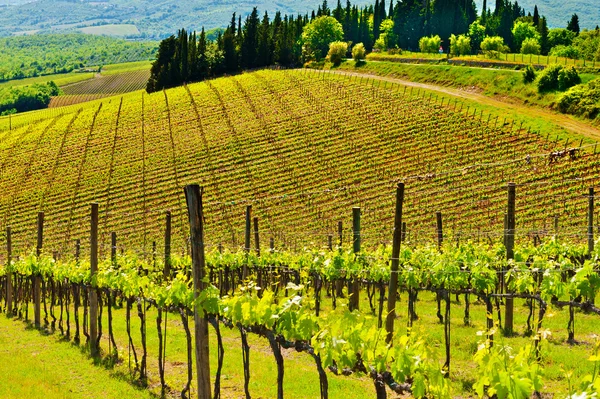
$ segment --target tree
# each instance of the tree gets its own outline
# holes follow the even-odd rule
[[[541,17],[538,27],[538,31],[540,35],[539,41],[541,50],[541,54],[546,55],[549,53],[550,49],[549,40],[548,35],[549,37],[549,31],[547,23],[546,17]]]
[[[471,40],[469,36],[463,35],[455,36],[457,35],[452,34],[450,38],[450,54],[454,56],[469,55],[471,54]]]
[[[580,31],[579,23],[579,19],[577,14],[573,14],[567,26],[567,29],[572,32],[573,32],[577,35],[579,35]]]
[[[271,27],[269,21],[269,17],[267,12],[265,12],[262,22],[259,28],[258,40],[257,59],[257,66],[266,66],[271,64],[272,58],[272,52],[271,48],[272,44]]]
[[[359,43],[355,45],[354,46],[352,50],[352,56],[357,65],[358,64],[361,63],[366,57],[366,51],[364,46],[363,43]]]
[[[251,69],[257,66],[258,56],[258,33],[260,21],[259,20],[258,11],[256,7],[254,7],[252,12],[246,19],[243,30],[243,38],[241,48],[242,65],[244,68]]]
[[[437,53],[441,45],[441,39],[439,35],[434,35],[436,36],[422,37],[419,41],[419,47],[422,53]]]
[[[160,42],[156,58],[151,67],[151,75],[147,84],[146,91],[149,93],[161,90],[165,88],[178,84],[171,81],[171,70],[173,67],[173,62],[175,55],[177,43],[175,36],[171,36]]]
[[[540,17],[539,12],[536,4],[534,7],[533,22],[534,26],[538,26],[540,21]]]
[[[317,18],[303,28],[302,36],[301,36],[303,56],[307,59],[313,59],[320,60],[328,53],[330,43],[343,40],[344,34],[342,26],[334,17],[323,16]]]
[[[534,38],[527,38],[522,42],[520,50],[521,54],[531,54],[536,55],[540,54],[541,50],[541,47],[539,42],[538,39]]]
[[[334,66],[339,66],[346,56],[348,49],[348,43],[341,41],[330,42],[328,54],[327,56],[328,60],[334,64]]]
[[[536,39],[538,42],[540,36],[535,26],[531,23],[523,21],[517,21],[514,25],[512,31],[513,39],[513,43],[516,49],[521,49],[521,46],[524,40],[532,38]]]
[[[498,58],[499,54],[508,52],[510,49],[504,43],[503,37],[495,36],[493,37],[487,37],[482,41],[481,46],[481,50],[489,57],[494,58]]]
[[[472,48],[474,50],[478,50],[481,44],[485,37],[486,28],[477,21],[475,21],[469,26],[469,30],[468,35],[470,39]]]
[[[384,48],[379,48],[382,50],[386,50],[395,47],[397,44],[397,39],[394,32],[394,21],[390,19],[386,19],[381,22],[380,28],[380,36],[378,40],[381,44]]]
[[[572,44],[575,37],[575,33],[567,29],[563,28],[553,28],[555,29],[550,29],[548,35],[549,47],[552,48],[560,45],[565,46],[569,46]]]

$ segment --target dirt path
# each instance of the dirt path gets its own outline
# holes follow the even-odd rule
[[[452,96],[475,101],[481,104],[492,106],[500,110],[504,109],[510,111],[526,116],[532,116],[546,119],[570,132],[583,135],[594,140],[600,140],[600,129],[576,119],[572,116],[561,114],[535,107],[531,107],[502,101],[474,92],[470,92],[460,89],[429,84],[409,81],[401,79],[389,77],[385,77],[372,74],[355,72],[326,70],[325,72],[336,74],[369,78],[401,84],[406,86],[419,88],[443,93]]]

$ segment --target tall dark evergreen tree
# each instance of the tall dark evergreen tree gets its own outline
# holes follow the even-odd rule
[[[332,15],[335,19],[343,25],[344,23],[344,8],[342,7],[341,0],[337,0],[337,5]]]
[[[540,21],[540,17],[539,12],[537,6],[537,5],[534,6],[533,23],[535,27],[539,26]]]
[[[269,21],[269,17],[267,12],[265,12],[262,22],[259,28],[258,40],[257,59],[256,66],[260,67],[270,65],[271,63],[271,29]]]
[[[482,10],[481,17],[481,21],[482,25],[485,25],[487,17],[487,0],[483,0]]]
[[[160,42],[156,59],[153,63],[151,69],[151,75],[146,88],[149,93],[157,91],[174,86],[179,82],[172,82],[172,73],[171,71],[174,67],[173,62],[174,62],[177,46],[177,40],[175,36],[171,36]]]
[[[349,41],[353,41],[352,26],[352,6],[350,0],[346,0],[346,7],[344,13],[344,20],[342,24],[344,32],[344,40],[348,42]]]
[[[330,16],[331,14],[330,8],[329,8],[327,0],[323,0],[323,3],[321,7],[322,15],[326,16]]]
[[[241,46],[242,67],[246,69],[256,68],[257,64],[258,31],[260,22],[258,15],[258,11],[256,7],[254,7],[252,12],[246,19],[243,30],[243,40]]]
[[[373,40],[375,41],[379,38],[380,30],[381,19],[380,16],[380,5],[379,0],[376,0],[375,3],[373,11]]]
[[[540,34],[540,43],[541,51],[542,55],[546,55],[550,52],[548,36],[549,32],[546,17],[542,17],[540,20],[538,27],[538,31]]]
[[[577,14],[573,14],[567,26],[567,30],[574,32],[578,36],[580,32],[579,19]]]
[[[198,80],[202,80],[209,77],[209,67],[207,55],[207,43],[206,34],[203,26],[198,42]]]
[[[200,80],[198,69],[198,49],[196,33],[195,31],[189,35],[188,44],[188,55],[189,75],[188,79],[191,81],[196,81]]]

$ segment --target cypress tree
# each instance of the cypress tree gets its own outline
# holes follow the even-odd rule
[[[206,51],[207,53],[207,43],[205,30],[203,26],[201,32],[198,42],[198,80],[202,80],[209,77],[209,66]]]
[[[260,23],[258,15],[258,11],[256,7],[254,7],[252,13],[248,16],[244,25],[243,34],[243,39],[241,47],[242,67],[247,69],[251,69],[257,66],[258,31],[259,25]]]
[[[487,0],[483,0],[482,12],[481,17],[481,21],[482,25],[485,25],[487,17]]]
[[[344,40],[348,42],[349,41],[354,41],[353,38],[351,18],[352,18],[352,7],[350,1],[351,0],[347,0],[346,3],[346,8],[344,12],[344,21],[342,25],[343,25],[344,35]]]
[[[579,23],[579,19],[577,14],[573,14],[570,21],[569,22],[566,29],[571,31],[575,33],[577,35],[579,35],[580,31]]]
[[[256,65],[260,67],[270,65],[271,61],[271,39],[269,17],[267,12],[265,11],[262,22],[259,29],[258,42],[257,56],[257,60]]]
[[[549,48],[549,41],[548,39],[549,29],[548,29],[546,17],[542,17],[539,23],[538,30],[540,34],[540,42],[541,52],[543,55],[547,55],[550,49]]]
[[[380,18],[380,5],[379,0],[376,0],[373,11],[373,40],[375,41],[379,38],[380,30],[381,19]]]
[[[339,22],[342,24],[343,27],[345,21],[344,14],[344,10],[341,4],[341,0],[338,0],[336,8],[333,13],[333,17]]]
[[[534,26],[538,27],[540,22],[540,17],[538,9],[536,4],[534,7],[533,22]]]

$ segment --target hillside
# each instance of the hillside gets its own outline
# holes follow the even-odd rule
[[[537,5],[540,14],[546,16],[550,28],[565,28],[571,18],[572,14],[577,13],[579,17],[579,21],[581,29],[594,29],[600,22],[600,8],[596,0],[520,0],[519,5],[532,14],[535,6]],[[477,9],[481,12],[483,0],[476,0]],[[487,0],[487,6],[493,10],[495,2]]]
[[[91,33],[142,38],[163,38],[173,34],[175,29],[183,27],[189,30],[200,30],[203,25],[206,29],[227,26],[234,11],[244,16],[252,11],[252,7],[258,7],[262,14],[266,9],[271,15],[278,11],[284,14],[308,13],[317,7],[323,1],[315,0],[300,2],[289,0],[275,1],[271,0],[251,1],[221,1],[217,2],[205,0],[196,1],[190,0],[157,2],[146,0],[108,0],[103,2],[54,0],[19,1],[0,1],[0,35],[18,34],[54,31],[65,31],[82,30]],[[357,4],[367,4],[367,0],[361,0]]]
[[[87,237],[89,204],[98,200],[101,211],[101,238],[106,245],[109,231],[117,231],[122,247],[142,252],[161,237],[165,210],[174,211],[174,246],[183,251],[187,242],[182,186],[195,181],[205,186],[207,239],[213,246],[220,242],[229,246],[242,244],[245,205],[252,204],[264,235],[274,237],[277,245],[295,246],[310,242],[325,244],[327,234],[336,232],[339,219],[348,227],[352,206],[362,206],[365,245],[374,246],[390,240],[395,182],[402,179],[407,185],[405,212],[411,238],[426,239],[434,233],[435,211],[442,211],[447,228],[473,238],[502,226],[508,180],[518,182],[518,226],[541,229],[552,225],[553,215],[559,215],[564,229],[576,235],[585,224],[586,188],[599,180],[600,155],[590,146],[572,160],[566,157],[549,160],[549,152],[566,147],[568,143],[552,143],[507,121],[505,125],[474,108],[448,102],[442,103],[430,94],[396,85],[375,86],[360,79],[298,71],[263,71],[196,84],[151,95],[135,93],[82,105],[76,112],[57,114],[55,118],[0,133],[1,170],[0,213],[2,231],[10,224],[14,230],[13,247],[21,251],[34,244],[36,212],[46,212],[45,245],[48,251],[71,252],[73,239]]]

